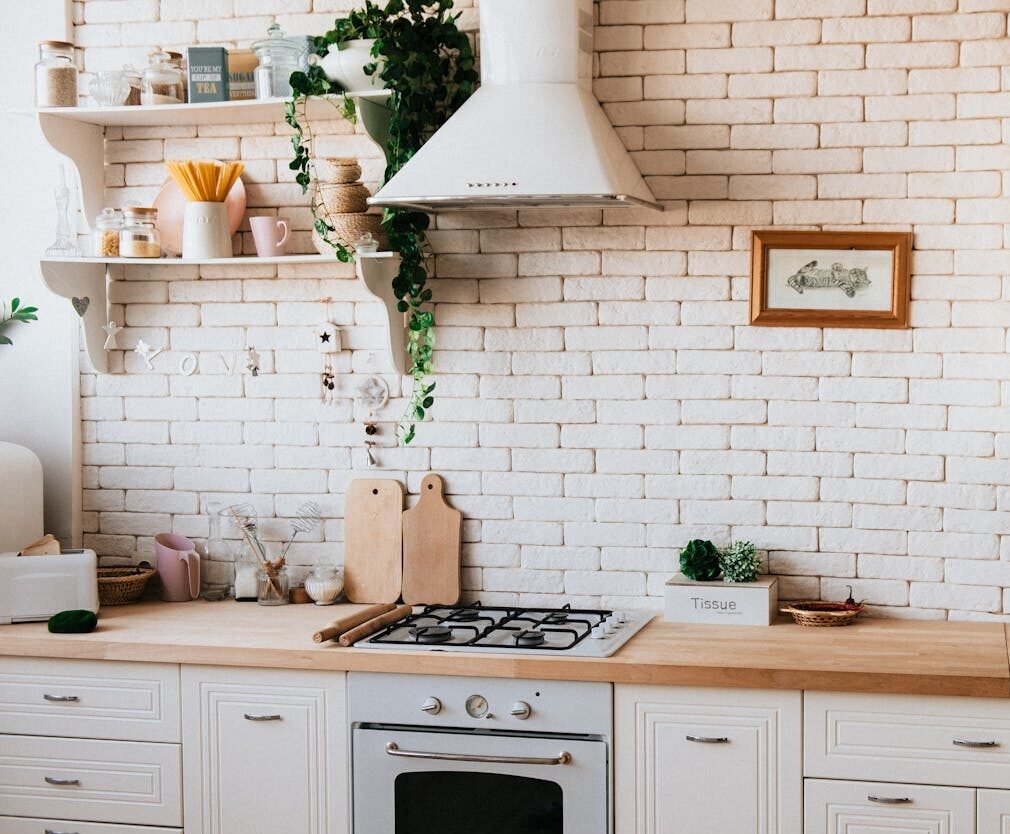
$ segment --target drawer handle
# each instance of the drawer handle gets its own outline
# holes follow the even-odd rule
[[[908,797],[892,797],[869,795],[867,797],[868,801],[880,804],[894,805],[903,804],[909,804],[913,803],[913,799]]]
[[[51,829],[45,829],[43,834],[79,834],[76,832],[61,832]]]
[[[254,714],[244,713],[244,718],[249,721],[258,722],[278,721],[282,720],[282,716],[279,714]]]
[[[710,737],[690,735],[686,735],[685,739],[690,742],[709,744],[724,744],[729,743],[729,737]]]
[[[81,783],[79,779],[63,779],[47,776],[43,778],[46,783],[55,786],[80,786]]]
[[[43,696],[44,700],[54,703],[76,703],[80,701],[79,696],[69,695],[52,695],[44,692]]]
[[[978,741],[959,739],[953,739],[953,745],[969,748],[995,748],[1000,746],[999,742],[994,740],[982,741]]]

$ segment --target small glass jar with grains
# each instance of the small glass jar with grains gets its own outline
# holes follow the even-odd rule
[[[116,208],[104,208],[96,219],[94,237],[94,253],[96,257],[119,257],[120,251],[120,236],[123,225],[123,214]]]
[[[119,239],[119,255],[128,258],[161,258],[160,236],[156,227],[157,208],[130,206],[123,209],[124,222]]]
[[[35,66],[36,90],[36,103],[38,107],[73,107],[78,105],[78,70],[74,62],[73,44],[62,41],[49,40],[40,42],[39,47],[40,60]]]
[[[174,63],[170,53],[160,50],[151,53],[149,57],[150,62],[148,67],[144,70],[141,97],[141,104],[146,105],[177,104],[184,103],[183,80],[183,73]]]

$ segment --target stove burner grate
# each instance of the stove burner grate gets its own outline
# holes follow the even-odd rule
[[[545,632],[532,630],[523,630],[515,633],[513,637],[517,646],[530,647],[542,646],[546,639]]]
[[[448,641],[452,638],[452,633],[451,629],[443,626],[418,626],[409,628],[408,632],[414,638],[416,642],[425,643],[443,643]]]

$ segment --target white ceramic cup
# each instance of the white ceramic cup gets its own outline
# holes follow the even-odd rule
[[[258,257],[275,257],[283,255],[286,249],[290,231],[286,220],[272,216],[258,216],[249,218],[250,225]]]
[[[183,229],[182,256],[188,259],[207,259],[231,257],[233,253],[226,204],[222,202],[188,202],[185,209]]]

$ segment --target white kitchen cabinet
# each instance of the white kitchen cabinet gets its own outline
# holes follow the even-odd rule
[[[249,834],[253,832],[282,832],[286,834],[346,834],[348,827],[348,746],[346,725],[345,674],[183,666],[182,690],[185,834]]]
[[[1010,834],[1010,791],[984,789],[977,791],[977,828],[978,834]]]
[[[895,783],[807,779],[805,783],[805,807],[804,834],[976,834],[976,791],[972,789],[915,785]],[[989,834],[993,830],[980,825],[978,834]]]
[[[797,834],[801,829],[801,696],[800,692],[623,685],[615,686],[615,817],[617,834]]]

